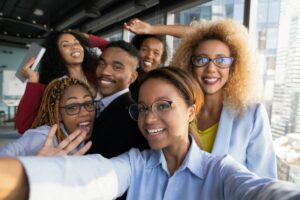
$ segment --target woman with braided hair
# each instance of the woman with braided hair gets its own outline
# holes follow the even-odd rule
[[[74,78],[62,77],[64,78],[56,79],[49,83],[44,92],[41,105],[39,109],[37,117],[35,119],[31,129],[27,130],[23,136],[17,140],[1,148],[0,149],[0,156],[13,156],[36,155],[45,143],[45,146],[52,146],[71,154],[83,154],[91,147],[91,142],[88,142],[83,148],[82,140],[89,137],[92,131],[95,115],[95,111],[96,105],[92,93],[87,85],[80,81]],[[76,145],[68,146],[69,142],[76,141]],[[48,155],[44,151],[41,155]],[[67,137],[70,133],[74,133],[75,133]],[[59,127],[55,125],[59,123]]]

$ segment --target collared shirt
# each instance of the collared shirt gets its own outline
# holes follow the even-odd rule
[[[113,94],[109,96],[103,97],[102,99],[98,100],[98,106],[96,110],[96,117],[97,119],[100,115],[100,114],[110,103],[123,94],[127,92],[129,92],[129,88],[126,88]]]
[[[109,96],[103,97],[101,100],[103,104],[104,107],[103,110],[114,100],[123,94],[127,92],[129,92],[129,88],[126,88],[126,89],[119,91]]]
[[[136,149],[132,149],[128,152],[111,159],[107,159],[98,154],[83,156],[65,156],[52,158],[44,157],[23,157],[19,158],[23,164],[30,184],[30,199],[73,199],[112,199],[123,194],[128,188],[127,199],[159,200],[162,199],[174,200],[185,199],[191,200],[196,199],[202,199],[206,200],[215,199],[262,199],[261,196],[268,197],[272,199],[274,194],[273,190],[265,190],[268,186],[278,182],[268,178],[260,178],[250,172],[243,166],[236,162],[229,156],[215,157],[201,150],[192,139],[190,148],[181,166],[170,176],[164,154],[159,150],[146,150],[142,152]],[[294,194],[300,196],[300,190],[291,189]],[[276,195],[280,197],[285,191],[277,190]],[[278,188],[279,190],[285,184],[279,183]]]

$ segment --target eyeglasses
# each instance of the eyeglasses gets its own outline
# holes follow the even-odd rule
[[[151,111],[157,116],[159,117],[162,116],[170,110],[172,109],[172,103],[175,101],[162,100],[161,100],[153,102],[150,106],[146,106],[142,104],[134,104],[130,105],[129,109],[129,113],[132,119],[136,120],[136,121],[140,118],[145,118],[146,114],[150,112]]]
[[[59,107],[65,110],[68,115],[75,115],[79,113],[82,107],[84,107],[87,112],[92,112],[96,110],[97,105],[98,105],[96,101],[88,101],[90,102],[85,102],[80,104],[80,103],[75,104],[71,104],[63,106]]]
[[[219,57],[211,59],[212,58],[201,56],[192,56],[191,58],[192,64],[196,67],[203,67],[209,64],[209,62],[213,62],[217,67],[222,68],[228,68],[230,67],[234,60],[234,58],[232,57]]]

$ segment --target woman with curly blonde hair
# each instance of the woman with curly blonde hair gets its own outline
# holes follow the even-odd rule
[[[151,25],[141,21],[135,24],[135,28],[147,34],[168,34],[183,38],[176,51],[171,62],[171,66],[176,66],[190,72],[198,82],[204,93],[205,97],[204,105],[198,114],[195,126],[198,130],[199,135],[201,139],[203,148],[214,155],[219,155],[230,154],[238,161],[252,171],[263,177],[276,177],[276,158],[272,143],[272,139],[268,116],[264,106],[258,102],[257,79],[255,72],[255,56],[249,40],[250,39],[246,28],[236,21],[227,19],[207,22],[203,21],[194,23],[190,26],[172,25]]]

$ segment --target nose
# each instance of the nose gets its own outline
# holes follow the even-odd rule
[[[213,61],[211,60],[210,60],[207,65],[206,68],[207,71],[214,71],[217,67]]]
[[[111,73],[111,69],[113,68],[109,65],[105,65],[99,66],[98,64],[98,67],[96,69],[96,74],[97,76],[104,75],[110,75]]]
[[[149,58],[153,58],[153,52],[148,50],[146,53],[146,57]]]
[[[157,120],[157,117],[155,113],[151,110],[150,110],[146,113],[145,114],[144,119],[145,123],[149,124],[150,123]]]

